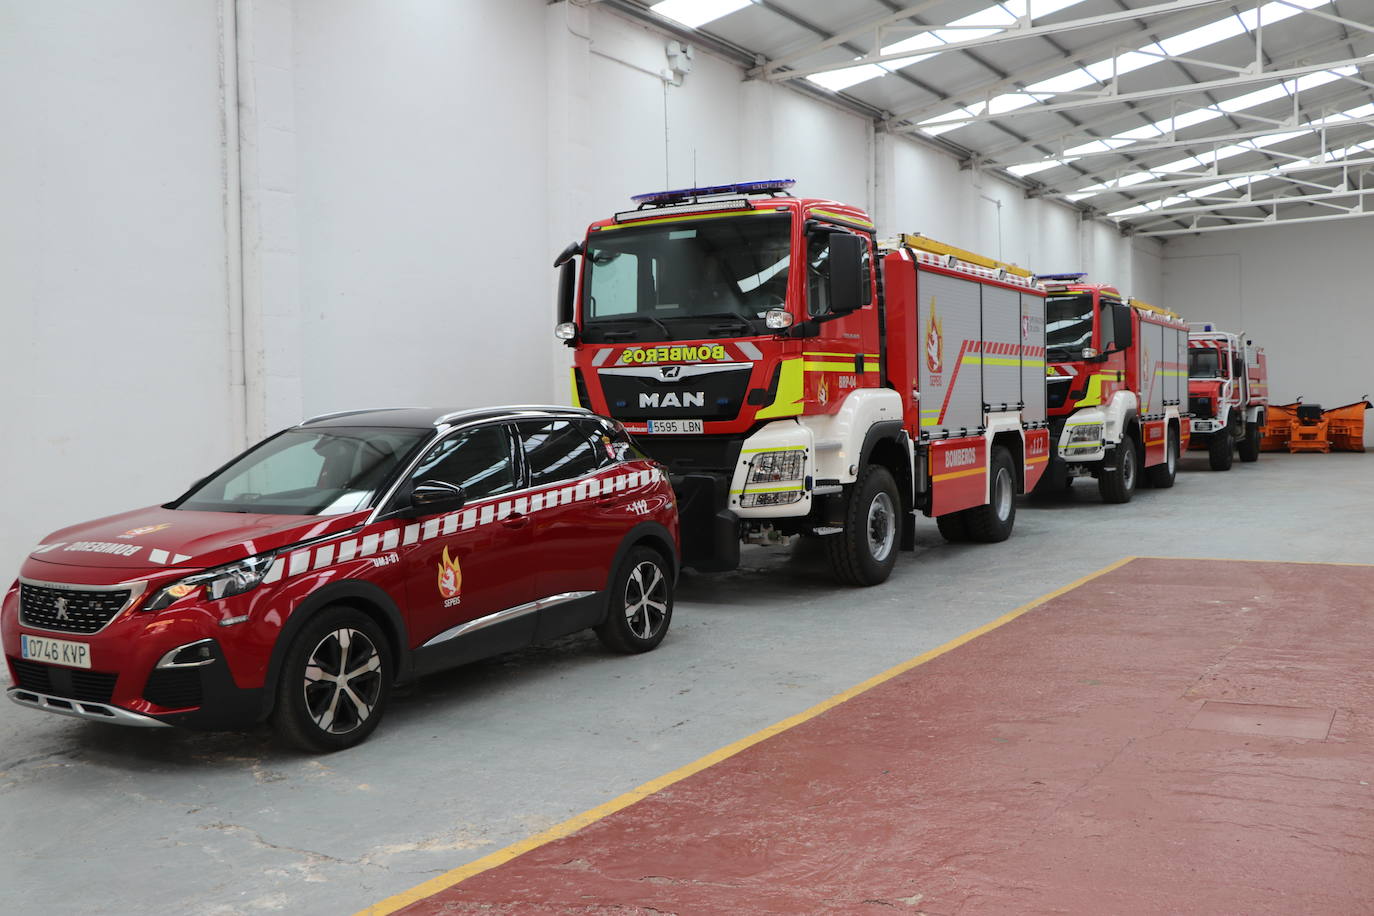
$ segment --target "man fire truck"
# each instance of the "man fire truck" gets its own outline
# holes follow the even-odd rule
[[[662,192],[635,197],[638,207],[597,222],[560,256],[559,336],[574,348],[574,393],[579,404],[623,421],[646,453],[667,466],[680,504],[684,564],[706,571],[736,568],[741,537],[768,531],[822,538],[837,578],[858,586],[886,580],[900,548],[914,548],[916,511],[935,517],[946,539],[993,542],[1010,536],[1017,493],[1035,485],[1047,461],[1048,437],[1044,413],[1044,294],[1028,272],[912,235],[881,246],[864,211],[832,201],[791,197],[788,179]]]
[[[1048,474],[1042,482],[1043,488],[1066,487],[1075,476],[1094,476],[1104,502],[1128,503],[1142,474],[1146,483],[1162,489],[1173,486],[1180,454],[1189,434],[1182,418],[1188,328],[1178,315],[1123,296],[1112,286],[1084,282],[1084,273],[1041,275],[1046,284],[1047,397],[1052,438],[1056,445]]]
[[[1267,361],[1264,351],[1243,335],[1220,331],[1210,322],[1191,323],[1188,342],[1189,374],[1188,390],[1194,448],[1207,448],[1211,469],[1219,471],[1231,469],[1234,449],[1244,463],[1258,460],[1267,404]]]

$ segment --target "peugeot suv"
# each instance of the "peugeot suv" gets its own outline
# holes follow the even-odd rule
[[[24,706],[94,721],[137,726],[244,727],[268,717],[285,740],[315,752],[340,749],[360,742],[378,725],[394,683],[591,627],[616,652],[643,652],[660,644],[670,624],[678,562],[678,525],[674,495],[661,468],[638,453],[620,424],[573,408],[509,407],[474,410],[393,409],[345,412],[314,418],[260,442],[170,502],[58,530],[32,551],[0,606],[0,635],[12,680],[9,698]]]

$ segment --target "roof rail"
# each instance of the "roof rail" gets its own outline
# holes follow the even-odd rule
[[[367,408],[336,411],[313,416],[303,420],[298,425],[304,426],[327,419],[359,414],[383,411],[389,411],[409,409],[423,409],[421,408],[389,407],[377,407],[375,408]]]
[[[902,242],[909,247],[939,255],[950,255],[972,264],[994,270],[1003,270],[1010,274],[1027,279],[1033,279],[1033,272],[1010,263],[1003,262],[943,243],[920,234],[903,233],[900,237]]]

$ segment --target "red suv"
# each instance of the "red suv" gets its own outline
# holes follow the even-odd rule
[[[673,493],[661,468],[637,452],[620,424],[573,408],[510,407],[459,411],[404,409],[356,411],[314,418],[269,438],[202,480],[175,501],[56,531],[28,557],[0,609],[0,632],[13,683],[7,695],[21,705],[90,720],[137,726],[243,727],[270,716],[282,737],[311,750],[337,750],[361,741],[377,726],[394,683],[591,627],[612,650],[641,653],[658,645],[671,623],[679,527]]]

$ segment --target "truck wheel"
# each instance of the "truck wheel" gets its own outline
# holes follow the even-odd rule
[[[376,623],[362,612],[343,606],[331,606],[319,612],[294,639],[286,653],[277,686],[277,694],[272,726],[283,740],[309,752],[339,751],[362,742],[377,726],[388,702],[393,674],[390,645]]]
[[[894,479],[886,468],[876,465],[869,465],[864,468],[852,489],[845,510],[845,523],[843,533],[825,538],[834,576],[843,583],[861,586],[877,585],[888,578],[895,564],[900,526],[899,522],[900,500]]]
[[[1258,423],[1246,423],[1245,428],[1246,433],[1245,438],[1238,443],[1238,452],[1241,461],[1247,463],[1258,461],[1260,453],[1260,431]]]
[[[673,588],[671,570],[661,554],[649,547],[637,546],[629,551],[617,572],[610,589],[608,614],[605,622],[595,628],[596,635],[607,648],[627,654],[644,652],[653,649],[663,640],[671,621],[673,605]]]
[[[970,539],[966,515],[961,511],[935,517],[939,532],[948,543],[958,543],[965,542]]]
[[[989,470],[990,488],[990,502],[985,505],[966,510],[967,526],[971,539],[979,542],[990,543],[1004,541],[1009,537],[1014,526],[1015,516],[1016,475],[1011,455],[1006,448],[998,446],[993,449]]]
[[[1166,458],[1164,462],[1146,470],[1145,478],[1152,487],[1163,489],[1172,487],[1175,482],[1179,457],[1179,441],[1172,429],[1167,429],[1166,434]]]
[[[1125,433],[1115,450],[1113,470],[1102,470],[1098,480],[1101,497],[1106,503],[1126,503],[1130,501],[1136,489],[1139,464],[1139,458],[1135,440],[1131,433]]]
[[[1233,460],[1233,442],[1228,429],[1221,429],[1211,434],[1208,444],[1209,464],[1213,471],[1225,471],[1231,468]]]

